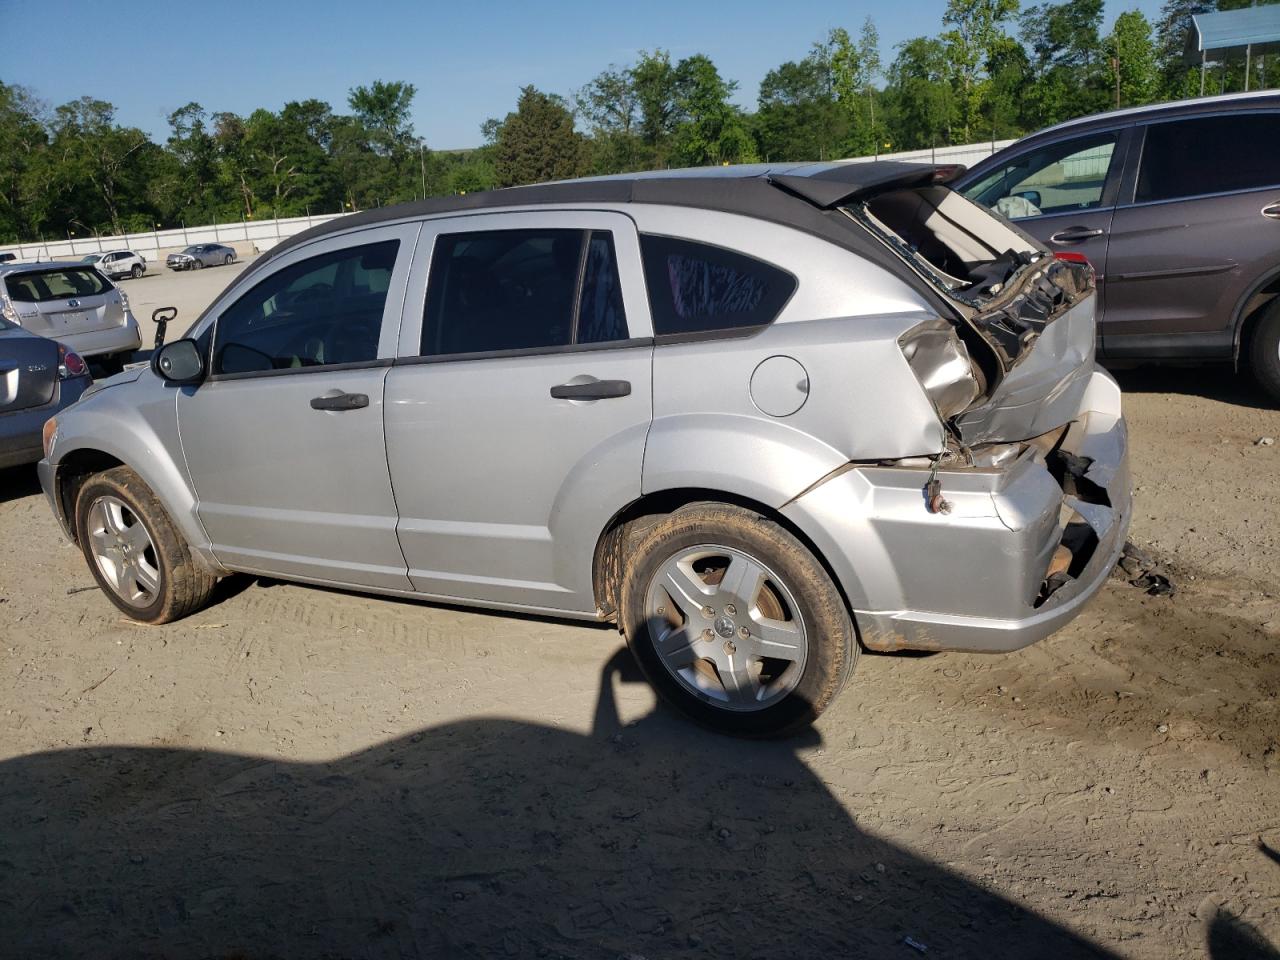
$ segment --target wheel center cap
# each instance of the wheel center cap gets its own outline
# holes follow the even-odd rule
[[[715,620],[714,624],[714,628],[719,635],[723,638],[730,638],[735,634],[736,626],[734,621],[725,615]]]

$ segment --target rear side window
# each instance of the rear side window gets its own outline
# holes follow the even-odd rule
[[[426,301],[421,352],[425,357],[518,350],[536,350],[627,339],[627,330],[612,233],[566,229],[519,229],[469,232],[439,236],[434,247]]]
[[[35,303],[79,297],[100,295],[112,289],[110,283],[92,267],[50,270],[7,276],[5,283],[10,299],[19,302]]]
[[[215,374],[235,374],[369,362],[376,359],[385,301],[399,246],[397,239],[340,250],[306,259],[276,271],[253,287],[219,317],[215,326],[212,369]]]
[[[655,335],[692,334],[764,326],[773,321],[796,288],[797,282],[793,275],[775,266],[737,252],[714,246],[662,236],[642,235],[641,246]]]
[[[1147,129],[1135,199],[1139,202],[1163,200],[1280,185],[1280,114],[1233,114],[1228,116],[1196,118],[1150,125]]]

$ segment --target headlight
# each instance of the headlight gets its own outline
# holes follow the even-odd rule
[[[51,451],[56,440],[57,430],[58,425],[56,417],[51,417],[43,424],[42,436],[43,452],[46,459],[50,456]]]
[[[915,326],[900,338],[899,344],[914,374],[921,384],[943,420],[949,420],[966,409],[981,395],[983,388],[978,369],[971,359],[967,348],[952,326],[940,317]]]

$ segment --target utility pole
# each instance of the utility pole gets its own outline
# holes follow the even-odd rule
[[[425,170],[424,143],[420,140],[419,144],[420,150],[420,164],[422,193],[422,197],[425,201],[426,196],[425,175]]]

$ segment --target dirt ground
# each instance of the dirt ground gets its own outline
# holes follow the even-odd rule
[[[1224,373],[1202,369],[1124,372],[1138,503],[1131,537],[1169,564],[1179,592],[1156,598],[1115,578],[1080,619],[1051,639],[1013,655],[863,656],[852,684],[809,736],[778,743],[741,743],[699,731],[657,706],[610,629],[364,597],[244,578],[224,581],[215,604],[182,623],[151,629],[124,620],[95,589],[79,552],[62,541],[30,469],[0,472],[0,953],[5,957],[757,957],[1280,957],[1280,414]],[[206,297],[182,281],[222,287],[230,274],[211,270],[127,285],[140,314],[161,297]]]

